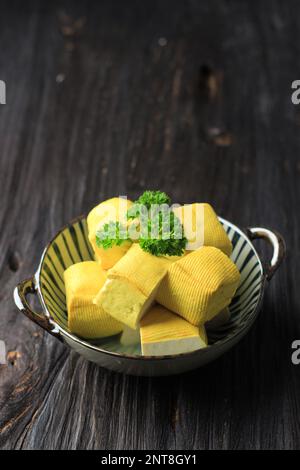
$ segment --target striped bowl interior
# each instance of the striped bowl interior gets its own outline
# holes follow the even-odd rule
[[[60,329],[69,333],[66,304],[65,289],[63,277],[64,270],[74,263],[94,259],[93,252],[88,240],[86,218],[81,218],[62,230],[46,248],[37,276],[37,280],[46,312],[59,327]],[[213,345],[217,342],[225,342],[245,328],[253,321],[261,294],[263,269],[257,253],[243,232],[227,221],[220,219],[233,245],[233,252],[231,257],[241,272],[241,282],[236,294],[230,306],[231,319],[225,325],[209,333],[209,344]],[[120,335],[112,337],[103,339],[85,341],[108,351],[133,355],[141,355],[140,346],[124,346],[120,344]]]

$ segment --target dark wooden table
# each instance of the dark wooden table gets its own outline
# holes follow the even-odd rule
[[[299,259],[300,151],[300,108],[291,103],[291,81],[300,78],[300,2],[180,1],[46,1],[0,1],[0,78],[7,84],[7,105],[0,105],[0,222],[0,254],[1,280],[0,338],[6,342],[9,364],[0,367],[0,447],[6,449],[203,449],[300,448],[300,368],[291,363],[291,343],[300,337]],[[107,371],[85,361],[23,317],[13,305],[12,290],[18,282],[33,273],[46,242],[66,222],[109,196],[126,194],[133,199],[146,188],[166,190],[177,202],[210,201],[219,213],[242,227],[260,225],[277,229],[285,236],[288,249],[287,260],[269,286],[260,317],[246,338],[230,352],[209,366],[178,377],[149,379],[124,376]],[[269,252],[261,245],[257,248],[268,257]]]

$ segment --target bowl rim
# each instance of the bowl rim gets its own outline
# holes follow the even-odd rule
[[[265,280],[266,276],[262,262],[253,244],[245,232],[234,224],[230,222],[227,219],[217,216],[220,221],[241,235],[251,247],[258,261],[261,273],[260,286],[260,292],[258,297],[256,306],[249,322],[246,321],[242,328],[236,330],[231,334],[213,344],[206,347],[189,352],[171,355],[155,356],[132,354],[109,351],[98,346],[92,344],[67,331],[56,322],[52,317],[45,302],[41,288],[40,277],[44,261],[49,248],[59,235],[62,232],[82,220],[86,220],[87,216],[83,214],[73,219],[62,227],[50,240],[45,247],[43,252],[37,269],[34,276],[34,282],[37,293],[45,314],[53,328],[52,332],[64,338],[65,337],[84,348],[116,358],[121,359],[145,361],[154,361],[175,360],[195,356],[202,353],[207,350],[216,349],[233,340],[240,336],[244,336],[255,320],[260,309],[264,291]],[[69,347],[73,347],[68,343]]]

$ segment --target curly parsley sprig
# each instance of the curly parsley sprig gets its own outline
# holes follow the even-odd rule
[[[142,206],[147,208],[148,210],[154,205],[161,205],[165,204],[170,205],[171,201],[170,197],[164,192],[147,190],[138,198],[127,212],[127,218],[132,219],[136,218],[140,216],[140,209]]]
[[[131,241],[127,234],[127,227],[119,222],[111,221],[105,224],[104,224],[102,228],[96,232],[96,242],[97,246],[106,249],[112,248],[114,246],[119,246],[125,242]]]
[[[128,220],[139,219],[140,231],[139,244],[143,250],[157,256],[181,256],[184,252],[187,241],[183,233],[183,228],[179,219],[169,207],[171,200],[166,193],[159,191],[145,191],[134,203],[127,213]],[[128,235],[128,227],[117,222],[111,221],[103,226],[96,234],[96,240],[97,246],[108,249],[114,246],[119,246],[126,241],[132,241]]]
[[[163,207],[150,215],[152,216],[148,219],[147,230],[142,230],[139,240],[140,245],[143,250],[151,253],[152,255],[159,256],[167,255],[172,256],[181,256],[184,252],[187,241],[183,234],[183,229],[179,219],[167,205],[167,207],[161,206]]]

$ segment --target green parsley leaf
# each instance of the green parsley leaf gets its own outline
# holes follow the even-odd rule
[[[97,231],[96,236],[96,242],[97,246],[106,249],[112,248],[114,246],[119,246],[123,243],[131,240],[128,236],[127,228],[119,222],[111,221],[103,225],[101,229]]]
[[[164,192],[158,191],[147,190],[135,201],[132,207],[128,210],[127,214],[127,218],[132,219],[140,216],[140,207],[145,206],[149,210],[152,205],[160,205],[165,204],[170,205],[171,201],[170,197]]]
[[[156,216],[148,220],[148,233],[145,234],[143,230],[141,231],[142,235],[139,240],[140,245],[142,249],[156,256],[161,256],[165,255],[174,256],[181,256],[184,252],[187,240],[183,235],[181,222],[170,209],[164,210],[159,212]]]

